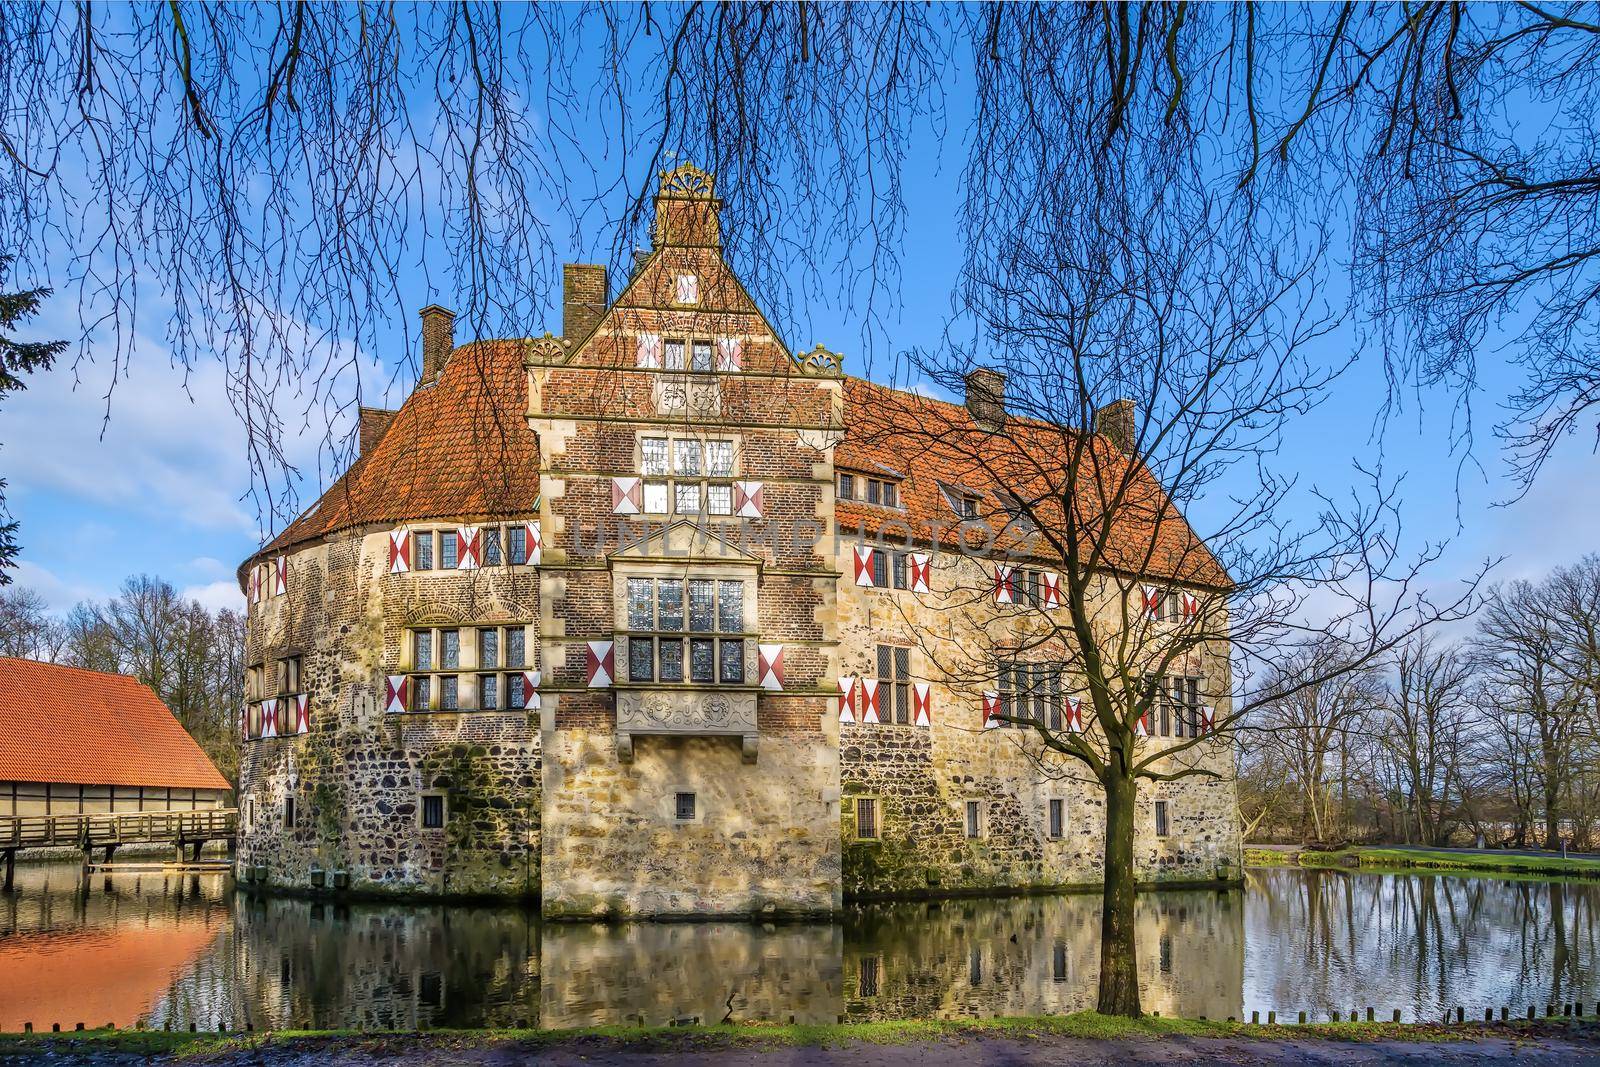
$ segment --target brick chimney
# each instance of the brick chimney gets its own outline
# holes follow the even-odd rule
[[[659,189],[654,201],[655,219],[652,237],[655,248],[665,245],[720,247],[720,200],[714,194],[714,177],[692,164],[683,164],[672,170],[661,172]]]
[[[1130,399],[1119,399],[1097,410],[1095,414],[1094,427],[1096,433],[1104,436],[1123,453],[1131,455],[1135,450],[1137,435],[1135,422],[1136,410],[1134,402]]]
[[[996,369],[979,367],[966,374],[966,405],[979,427],[988,430],[997,430],[1004,425],[1006,416],[1005,399],[1006,375]]]
[[[563,271],[563,314],[562,335],[571,344],[587,337],[599,323],[605,312],[607,304],[607,272],[605,266],[590,264],[565,264]]]
[[[438,305],[429,305],[419,312],[422,322],[422,371],[419,385],[436,381],[446,365],[454,346],[454,312]]]
[[[363,456],[369,454],[388,427],[396,412],[392,410],[364,407],[359,407],[358,412],[358,432],[359,454]]]

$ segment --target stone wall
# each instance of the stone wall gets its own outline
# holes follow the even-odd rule
[[[250,606],[246,656],[270,670],[280,656],[299,654],[310,713],[308,735],[244,741],[241,762],[239,864],[265,867],[269,884],[286,888],[315,889],[314,871],[331,887],[335,872],[346,872],[351,891],[464,895],[535,896],[539,886],[540,741],[533,711],[386,714],[385,676],[400,670],[407,626],[538,621],[538,580],[532,568],[484,568],[475,572],[387,574],[388,529],[361,531],[290,555],[286,593]],[[446,826],[423,830],[418,808],[423,792],[440,792],[446,799]],[[295,798],[295,826],[285,825],[286,799]]]

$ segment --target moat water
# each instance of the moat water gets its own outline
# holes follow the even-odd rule
[[[1092,1007],[1097,968],[1098,898],[1090,894],[853,907],[839,924],[555,924],[519,907],[340,904],[236,893],[226,875],[116,874],[81,883],[76,865],[19,866],[17,891],[0,896],[0,1030],[103,1025],[305,1027],[409,1028],[770,1020],[811,1022],[1064,1013]],[[1246,1017],[1251,1013],[1401,1008],[1406,1018],[1436,1018],[1458,1005],[1481,1018],[1484,1006],[1520,1008],[1600,998],[1600,883],[1251,869],[1242,889],[1150,893],[1140,897],[1139,953],[1145,1008],[1183,1016]]]

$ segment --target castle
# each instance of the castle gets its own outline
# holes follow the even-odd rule
[[[935,401],[847,376],[831,352],[790,353],[723,259],[718,202],[709,175],[686,165],[661,177],[652,242],[614,298],[603,266],[566,266],[561,336],[455,344],[450,311],[423,309],[421,381],[397,411],[361,410],[359,457],[317,502],[239,569],[249,611],[237,869],[245,882],[301,890],[537,897],[547,917],[828,916],[848,898],[1051,888],[1099,882],[1104,820],[1099,785],[1041,759],[1035,731],[1001,723],[1031,714],[1058,730],[1083,728],[1074,679],[1044,654],[966,663],[994,632],[1020,631],[1060,610],[1060,559],[1027,556],[1014,536],[1014,501],[981,458],[994,441],[1024,442],[1031,428],[1006,413],[1004,377],[974,370],[964,405]],[[1141,625],[1206,612],[1220,636],[1178,663],[1143,746],[1203,732],[1229,699],[1224,574],[1178,517],[1130,581]],[[1217,737],[1187,749],[1218,773],[1143,787],[1136,846],[1141,879],[1183,883],[1229,877],[1241,858],[1228,742]],[[1131,463],[1124,402],[1086,439],[1105,462]],[[974,527],[1004,527],[974,552]]]

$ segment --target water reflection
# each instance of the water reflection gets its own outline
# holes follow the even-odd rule
[[[524,908],[325,903],[234,894],[223,876],[116,875],[80,887],[76,866],[19,868],[20,891],[0,899],[0,1027],[147,1022],[154,1026],[414,1028],[738,1020],[825,1021],[1066,1013],[1091,1007],[1097,970],[1098,898],[1088,895],[887,905],[853,909],[840,924],[544,924]],[[1435,1016],[1448,1007],[1558,1002],[1596,997],[1597,885],[1278,870],[1249,872],[1244,890],[1154,893],[1140,898],[1140,972],[1146,1007],[1167,1014],[1221,1018],[1250,1012],[1402,1007],[1408,1015]]]

